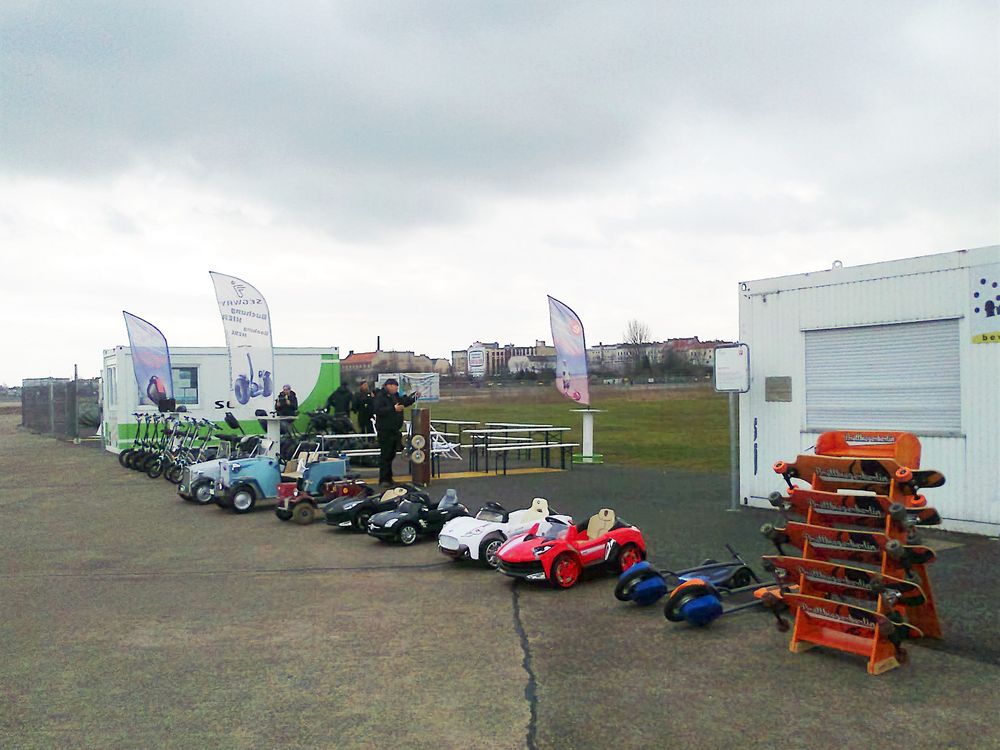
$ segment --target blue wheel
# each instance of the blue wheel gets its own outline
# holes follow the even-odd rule
[[[250,393],[249,382],[245,376],[241,375],[237,377],[234,383],[234,390],[237,401],[242,405],[244,405],[248,403],[250,399]]]

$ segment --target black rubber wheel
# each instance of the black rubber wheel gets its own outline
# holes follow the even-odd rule
[[[231,490],[229,494],[229,504],[234,513],[239,514],[243,514],[248,513],[253,510],[257,499],[253,486],[245,485],[238,485]]]
[[[506,540],[502,535],[485,538],[480,546],[480,554],[479,559],[481,563],[492,569],[496,569],[500,563],[496,553]]]
[[[367,532],[368,523],[372,514],[367,510],[363,510],[356,515],[353,521],[354,527],[357,531],[363,532]]]
[[[405,523],[398,529],[397,536],[401,544],[408,546],[412,545],[418,540],[418,532],[416,527],[411,523]]]
[[[680,611],[685,604],[694,599],[701,596],[716,594],[715,588],[707,584],[695,584],[697,585],[688,586],[679,591],[673,592],[668,598],[664,607],[664,615],[666,619],[672,622],[684,622],[685,618]]]
[[[278,519],[282,521],[290,521],[293,516],[292,511],[285,510],[280,508],[276,508],[275,513]]]
[[[753,579],[751,571],[746,568],[741,568],[732,575],[730,583],[732,588],[741,588],[750,585]]]
[[[132,453],[132,449],[126,449],[118,454],[118,461],[120,465],[124,468],[128,468],[128,461]]]
[[[213,496],[212,492],[213,484],[212,480],[206,479],[202,479],[193,483],[190,489],[191,498],[194,503],[204,506],[212,502]]]
[[[164,461],[158,457],[153,459],[145,470],[147,476],[152,479],[160,478],[164,470]]]
[[[310,502],[301,501],[295,505],[292,511],[292,519],[296,524],[303,525],[311,524],[315,518],[315,508]]]
[[[179,484],[182,478],[184,467],[178,464],[174,464],[167,469],[164,473],[164,477],[172,484]]]
[[[633,589],[642,581],[655,576],[659,575],[656,571],[649,569],[643,569],[621,577],[617,583],[614,594],[619,601],[630,601]]]

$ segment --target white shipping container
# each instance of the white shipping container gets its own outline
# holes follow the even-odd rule
[[[822,431],[838,429],[909,431],[919,436],[922,446],[921,467],[943,471],[947,484],[924,493],[944,520],[944,529],[995,535],[1000,533],[1000,245],[921,257],[740,283],[740,341],[750,346],[751,390],[740,397],[740,493],[746,505],[769,508],[766,495],[785,486],[771,465],[809,451]]]
[[[224,347],[172,348],[170,354],[175,398],[178,406],[183,405],[189,415],[221,423],[227,411],[233,412],[247,432],[262,432],[254,414],[255,407],[272,412],[277,391],[287,382],[298,396],[300,420],[296,423],[302,429],[308,422],[305,412],[323,407],[329,395],[339,386],[341,373],[338,348],[274,348],[275,376],[272,393],[267,397],[253,399],[246,405],[239,404],[231,395],[228,350]],[[136,430],[134,413],[156,412],[156,406],[139,405],[139,391],[134,375],[130,348],[125,346],[104,350],[102,432],[107,450],[117,453],[130,446]]]

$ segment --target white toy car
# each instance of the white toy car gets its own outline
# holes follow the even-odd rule
[[[535,524],[551,515],[547,500],[543,498],[534,498],[529,508],[509,512],[497,502],[490,502],[481,508],[474,517],[460,517],[447,522],[438,536],[439,549],[442,553],[456,559],[473,559],[495,569],[498,564],[497,551],[508,538],[527,531]],[[572,524],[572,519],[568,516],[554,516],[559,520]]]

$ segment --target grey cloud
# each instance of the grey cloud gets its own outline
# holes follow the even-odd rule
[[[511,194],[544,196],[600,191],[624,162],[644,160],[646,147],[662,149],[679,169],[699,166],[688,137],[692,128],[705,122],[723,143],[733,133],[773,157],[761,166],[788,178],[810,177],[833,192],[856,191],[876,195],[872,163],[915,173],[898,199],[934,203],[938,193],[917,188],[921,174],[946,183],[961,181],[949,159],[996,158],[996,115],[982,117],[983,99],[996,102],[995,5],[973,2],[948,5],[966,62],[929,43],[942,6],[932,3],[717,2],[711,3],[474,3],[462,2],[298,4],[276,7],[229,3],[18,3],[0,11],[3,116],[0,164],[7,173],[83,177],[124,172],[141,162],[164,166],[202,184],[272,204],[291,216],[349,236],[467,219],[481,202]],[[756,165],[751,153],[729,153],[729,168]],[[966,177],[988,186],[981,164]]]

